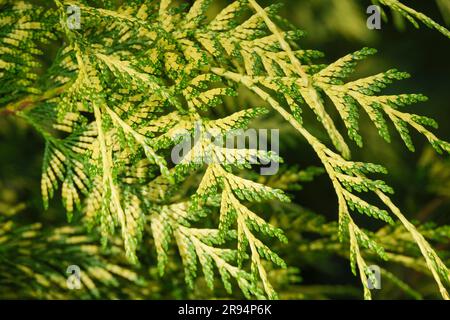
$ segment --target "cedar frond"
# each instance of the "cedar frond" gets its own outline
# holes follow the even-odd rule
[[[388,171],[380,165],[352,160],[349,146],[337,122],[342,122],[350,139],[362,148],[359,116],[364,111],[387,142],[391,141],[387,119],[391,121],[408,148],[414,150],[409,126],[424,135],[437,151],[450,153],[450,144],[438,138],[428,127],[435,128],[438,124],[428,117],[405,112],[402,107],[427,100],[420,94],[381,95],[381,91],[395,80],[406,79],[408,74],[393,70],[346,82],[358,62],[375,53],[374,49],[365,48],[328,64],[316,64],[316,59],[324,57],[321,52],[296,47],[305,33],[281,22],[276,4],[263,8],[254,0],[234,0],[213,17],[205,17],[213,1],[197,0],[191,5],[178,6],[171,0],[151,1],[95,1],[96,5],[89,5],[84,1],[55,0],[56,8],[9,1],[1,1],[0,28],[0,78],[3,110],[23,118],[41,134],[45,141],[45,148],[41,184],[43,202],[46,208],[60,185],[64,205],[69,219],[79,218],[95,233],[99,233],[104,247],[119,231],[128,261],[137,264],[145,232],[153,235],[159,273],[163,274],[171,258],[170,246],[175,244],[183,265],[187,285],[193,288],[200,264],[207,285],[213,289],[216,268],[226,290],[231,293],[232,278],[247,298],[277,298],[270,272],[288,266],[270,241],[286,243],[288,236],[273,222],[275,214],[268,220],[257,204],[289,203],[291,197],[284,192],[325,171],[338,197],[338,223],[332,227],[334,240],[345,246],[353,273],[362,279],[365,299],[371,298],[368,286],[368,254],[384,260],[392,258],[390,244],[357,225],[352,215],[362,214],[394,226],[400,221],[409,238],[418,248],[443,297],[448,299],[449,270],[427,240],[427,231],[411,223],[390,199],[393,189],[384,181],[372,177]],[[267,107],[272,108],[304,138],[323,165],[323,169],[283,171],[277,181],[263,177],[256,179],[249,172],[262,165],[282,162],[280,155],[252,143],[237,147],[228,143],[237,135],[245,136],[251,120],[264,116]],[[397,0],[378,0],[382,4],[396,10],[416,25],[418,20],[450,37],[448,30]],[[38,46],[53,39],[58,40],[59,49],[50,67],[37,71]],[[66,5],[77,5],[83,13],[83,28],[72,31],[67,24]],[[326,135],[324,141],[317,138],[303,118],[304,109],[312,110]],[[243,89],[263,103],[262,107],[249,108],[236,102]],[[240,110],[220,118],[216,114],[226,100],[234,102]],[[327,99],[337,111],[338,117],[334,117]]]

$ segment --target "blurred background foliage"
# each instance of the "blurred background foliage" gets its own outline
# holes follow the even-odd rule
[[[450,82],[450,42],[439,33],[424,27],[417,30],[398,16],[387,11],[389,20],[384,22],[381,30],[369,30],[366,26],[368,0],[279,0],[283,5],[280,14],[294,25],[307,32],[300,44],[301,48],[318,49],[326,54],[324,60],[329,62],[366,46],[378,48],[379,54],[361,63],[355,77],[377,73],[392,68],[411,73],[412,77],[393,86],[396,93],[408,92],[426,94],[431,100],[413,107],[415,112],[435,118],[440,123],[439,136],[450,139]],[[333,221],[337,220],[337,201],[333,190],[326,176],[306,171],[300,180],[303,187],[289,188],[296,202],[284,208],[273,204],[272,222],[285,230],[289,239],[288,246],[273,244],[290,268],[271,272],[270,276],[282,299],[319,299],[332,298],[361,299],[362,291],[359,279],[351,274],[346,250],[333,237]],[[362,149],[353,148],[353,159],[383,164],[389,171],[388,181],[396,191],[394,199],[410,220],[435,223],[440,226],[450,224],[450,159],[435,154],[422,138],[414,139],[417,152],[411,153],[405,148],[398,137],[387,145],[378,135],[374,126],[362,116],[362,131],[365,144]],[[1,116],[0,121],[0,216],[3,222],[13,220],[16,225],[29,226],[39,222],[44,230],[53,230],[68,223],[59,199],[52,201],[50,208],[44,211],[40,194],[40,177],[44,146],[41,137],[23,122],[13,117]],[[131,280],[104,290],[110,286],[101,281],[94,283],[100,289],[92,294],[82,295],[60,289],[58,295],[51,284],[30,297],[40,298],[90,298],[103,297],[162,299],[229,297],[219,284],[213,294],[200,277],[193,292],[185,287],[180,261],[173,258],[163,279],[159,278],[156,268],[156,258],[152,240],[149,236],[141,247],[141,265],[135,268],[136,276]],[[373,293],[375,299],[439,298],[433,279],[419,268],[406,268],[401,264],[389,263],[389,272],[383,270],[382,289]],[[271,114],[254,124],[266,128],[281,128],[280,152],[287,166],[294,165],[301,169],[320,164],[307,144],[277,115]],[[450,25],[450,0],[429,1],[411,0],[407,4],[445,25]],[[0,298],[28,298],[19,289],[9,285],[4,276],[0,282]],[[448,266],[450,248],[449,229],[443,229],[439,249]],[[368,229],[378,233],[381,239],[394,230],[380,229],[375,221],[361,217],[358,222]],[[0,251],[0,263],[6,259],[18,260],[30,253],[20,252],[15,243],[8,248],[18,253],[9,257],[6,250]],[[62,246],[70,252],[65,260],[75,259],[72,264],[80,263],[82,254],[70,251],[68,239]],[[57,47],[50,45],[42,49],[47,53],[43,58],[49,65]],[[108,259],[123,263],[120,253],[102,253]],[[254,105],[252,99],[244,93],[240,96],[245,106]],[[237,107],[226,103],[217,113],[225,113]],[[7,241],[8,230],[0,229],[0,243]],[[61,273],[65,273],[66,265],[53,266]],[[215,0],[219,9],[229,1]],[[399,291],[398,286],[405,285],[401,280],[412,286]],[[275,2],[266,0],[259,3],[267,5]],[[236,289],[234,298],[242,298]],[[283,182],[274,177],[274,184]],[[37,280],[31,277],[30,287]],[[339,129],[346,131],[341,123]],[[98,245],[94,238],[91,243]]]

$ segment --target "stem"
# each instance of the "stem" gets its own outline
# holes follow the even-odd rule
[[[0,115],[14,115],[26,109],[30,109],[34,107],[41,102],[51,99],[63,93],[72,83],[65,84],[65,85],[47,90],[41,95],[31,95],[24,98],[18,101],[8,104],[0,110]]]

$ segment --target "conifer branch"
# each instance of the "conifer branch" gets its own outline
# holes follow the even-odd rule
[[[44,102],[60,95],[65,92],[65,91],[71,84],[67,84],[60,87],[50,89],[43,93],[38,95],[31,95],[24,98],[18,101],[10,103],[5,106],[0,108],[0,115],[14,115],[21,111],[28,110],[34,107],[40,103]]]
[[[42,196],[45,208],[60,186],[63,203],[70,221],[75,214],[94,232],[98,232],[105,247],[119,227],[126,257],[137,265],[144,232],[152,233],[159,274],[163,275],[169,267],[172,243],[176,246],[188,287],[193,288],[200,266],[209,289],[214,289],[215,269],[219,272],[224,287],[230,294],[233,280],[247,298],[278,298],[273,274],[288,265],[268,243],[271,238],[286,244],[288,236],[276,225],[269,222],[255,203],[263,202],[266,209],[272,203],[287,203],[291,198],[276,186],[286,187],[300,179],[299,174],[281,177],[278,183],[262,178],[257,181],[247,173],[255,166],[267,161],[282,162],[281,158],[273,152],[252,147],[236,148],[211,140],[249,126],[249,121],[264,114],[263,108],[242,109],[236,98],[242,86],[273,109],[305,139],[319,159],[336,193],[338,208],[337,226],[328,230],[341,244],[324,244],[347,254],[352,272],[361,279],[365,299],[371,299],[367,256],[411,266],[411,257],[391,250],[392,243],[359,227],[353,218],[354,214],[363,214],[392,226],[399,220],[426,261],[417,264],[420,269],[428,268],[444,298],[448,299],[449,270],[421,233],[389,199],[394,190],[383,181],[371,178],[371,174],[388,173],[381,165],[351,161],[350,148],[335,121],[343,121],[348,137],[359,147],[363,147],[363,138],[360,132],[359,113],[365,111],[383,139],[390,143],[391,137],[385,117],[391,121],[409,150],[415,150],[408,127],[420,132],[437,151],[450,153],[450,144],[438,138],[428,127],[437,128],[434,119],[402,111],[404,106],[427,100],[420,94],[380,95],[381,90],[394,81],[407,78],[409,74],[392,70],[351,81],[346,80],[358,63],[376,51],[365,47],[326,65],[315,65],[313,60],[323,56],[319,51],[298,49],[294,44],[304,33],[297,30],[284,30],[279,27],[276,6],[262,7],[254,0],[235,0],[209,20],[204,18],[212,1],[198,0],[186,9],[169,0],[120,2],[120,6],[91,6],[83,2],[55,0],[56,8],[33,10],[35,6],[21,1],[17,4],[3,3],[5,10],[0,16],[0,81],[6,89],[0,89],[8,97],[0,99],[6,106],[0,109],[1,114],[20,115],[41,133],[46,142],[41,182]],[[418,20],[448,36],[448,30],[427,17],[396,0],[378,0],[381,4],[395,9],[416,25]],[[37,72],[39,51],[37,46],[52,39],[63,40],[51,67]],[[305,106],[312,110],[329,138],[323,141],[303,123],[302,110]],[[83,29],[71,30],[67,24],[66,4],[79,6],[83,13]],[[239,110],[229,115],[217,117],[215,113],[225,99],[234,102]],[[376,195],[389,211],[367,201],[367,194]],[[327,97],[337,112],[337,120],[323,99]],[[184,152],[175,162],[172,152],[181,146]],[[392,276],[397,285],[407,289],[404,283]],[[17,12],[23,15],[23,20],[17,21]],[[242,12],[250,15],[242,20]]]

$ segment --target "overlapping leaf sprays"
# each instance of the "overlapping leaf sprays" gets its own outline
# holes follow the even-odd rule
[[[221,103],[223,96],[234,97],[240,87],[245,87],[276,111],[306,139],[323,164],[337,194],[339,205],[339,234],[341,241],[349,245],[352,270],[360,275],[366,299],[371,297],[367,285],[368,269],[362,253],[363,249],[371,250],[383,258],[388,258],[382,246],[354,223],[351,212],[359,212],[392,224],[397,217],[411,235],[422,253],[443,297],[449,298],[445,286],[449,281],[449,271],[426,240],[390,200],[391,188],[383,181],[371,179],[370,174],[387,172],[379,165],[351,161],[350,149],[323,102],[325,95],[332,101],[347,129],[349,138],[359,146],[363,143],[358,124],[359,110],[366,112],[386,141],[390,140],[386,116],[392,122],[409,149],[413,149],[408,126],[422,133],[438,152],[450,152],[450,145],[437,137],[425,127],[437,125],[432,119],[403,112],[400,107],[426,99],[421,95],[412,94],[388,96],[379,95],[380,90],[393,81],[408,76],[395,70],[350,82],[343,82],[356,63],[375,52],[371,49],[364,49],[326,66],[316,65],[311,62],[321,54],[315,51],[298,49],[295,43],[302,34],[299,30],[283,31],[278,27],[277,5],[263,9],[255,0],[234,1],[211,19],[205,19],[211,1],[198,0],[190,7],[178,6],[170,1],[132,1],[117,7],[109,2],[95,7],[83,2],[55,0],[56,9],[49,10],[41,22],[29,28],[19,23],[14,30],[7,29],[2,39],[11,48],[34,48],[34,42],[46,39],[61,39],[62,43],[54,63],[33,86],[33,95],[10,103],[4,110],[24,117],[45,137],[46,145],[42,182],[43,202],[48,202],[60,184],[64,204],[70,218],[75,210],[81,212],[88,226],[99,230],[105,242],[119,228],[129,261],[136,262],[143,232],[150,231],[155,239],[160,274],[164,272],[171,243],[176,243],[184,265],[186,282],[192,286],[200,262],[207,283],[212,288],[217,268],[226,289],[230,291],[233,277],[247,298],[276,298],[276,293],[269,280],[266,260],[283,268],[285,262],[261,240],[260,236],[287,240],[282,231],[268,223],[249,208],[252,201],[289,201],[288,197],[280,190],[243,178],[240,172],[250,167],[254,159],[279,160],[277,155],[263,150],[226,148],[201,137],[190,152],[176,166],[167,162],[171,149],[182,140],[182,133],[192,135],[200,122],[204,130],[220,133],[247,126],[249,120],[262,114],[260,108],[244,110],[221,119],[213,119],[209,111]],[[302,120],[303,108],[311,108],[331,139],[334,150],[312,134]],[[27,82],[35,79],[32,61],[24,66],[2,50],[0,65],[5,75],[16,67]],[[39,13],[23,2],[6,2],[2,26],[20,9],[26,21],[37,21]],[[71,30],[67,24],[66,5],[78,6],[83,14],[81,30]],[[373,192],[387,208],[381,208],[364,200],[361,192]],[[387,0],[382,3],[411,15],[399,2]],[[19,81],[8,88],[10,94],[19,94],[23,83]],[[415,15],[419,19],[446,34],[447,30]],[[216,161],[198,161],[212,156]],[[30,60],[37,52],[29,49]],[[201,157],[206,149],[209,155]]]

